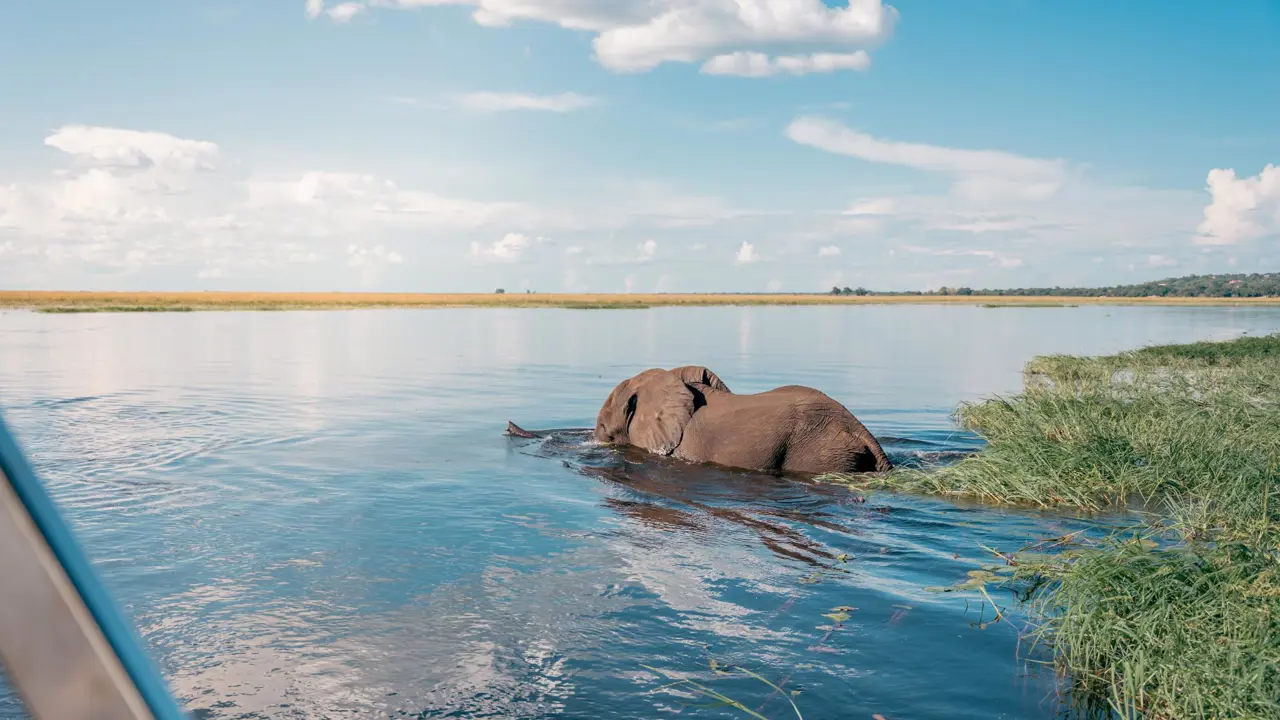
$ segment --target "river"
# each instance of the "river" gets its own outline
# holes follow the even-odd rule
[[[644,368],[700,363],[717,372],[736,393],[798,383],[817,387],[846,404],[901,462],[973,450],[978,440],[954,429],[948,416],[958,402],[1020,390],[1022,363],[1042,353],[1099,354],[1155,343],[1227,338],[1280,330],[1278,308],[1046,307],[887,306],[658,308],[647,310],[462,309],[52,315],[0,312],[0,406],[104,579],[149,645],[178,697],[194,717],[729,718],[747,714],[669,689],[646,666],[703,683],[768,718],[826,718],[1053,718],[1054,679],[1018,651],[1023,618],[1007,593],[996,596],[1009,621],[994,623],[981,595],[924,591],[955,582],[991,559],[979,544],[1003,548],[1088,526],[1089,519],[976,506],[729,473],[695,472],[670,463],[600,474],[600,452],[503,437],[508,419],[530,429],[587,427],[615,383]],[[0,717],[25,717],[15,696],[0,686]],[[712,673],[711,662],[746,667],[784,690],[739,673]]]

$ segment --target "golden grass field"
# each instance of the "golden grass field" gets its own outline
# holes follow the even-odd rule
[[[669,306],[712,306],[735,305],[777,306],[821,305],[916,304],[980,305],[994,307],[1044,307],[1094,304],[1117,305],[1280,305],[1280,297],[1258,298],[1129,298],[1033,296],[837,296],[821,294],[640,294],[474,293],[470,294],[394,293],[156,292],[0,291],[0,307],[55,312],[129,312],[217,310],[294,310],[319,309],[488,307],[595,309],[618,309]]]

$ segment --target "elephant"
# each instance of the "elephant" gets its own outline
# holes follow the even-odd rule
[[[696,463],[706,463],[754,471],[802,473],[816,475],[835,472],[885,472],[893,467],[878,441],[846,407],[817,389],[791,384],[755,394],[734,394],[716,374],[706,367],[691,365],[671,369],[649,368],[617,384],[599,410],[592,438],[601,444],[636,447],[653,454]]]

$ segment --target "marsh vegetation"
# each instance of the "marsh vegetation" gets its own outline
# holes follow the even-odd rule
[[[1054,650],[1059,668],[1069,674],[1076,699],[1085,705],[1099,701],[1123,718],[1280,718],[1280,474],[1280,335],[1181,345],[1154,346],[1106,357],[1044,356],[1026,364],[1023,393],[960,405],[955,415],[960,425],[981,435],[988,444],[978,453],[948,466],[901,469],[871,481],[877,487],[1048,508],[1130,512],[1138,521],[1105,539],[1057,538],[1029,554],[990,549],[1006,572],[981,576],[968,589],[1003,583],[1019,591],[1037,619],[1029,638]],[[865,478],[831,478],[865,486]]]
[[[53,313],[114,312],[320,310],[386,308],[444,308],[467,307],[597,309],[643,309],[654,307],[881,305],[918,304],[977,305],[985,307],[1059,307],[1086,304],[1133,305],[1280,305],[1280,297],[1256,298],[1226,297],[1103,297],[1008,296],[925,294],[836,295],[823,293],[685,293],[619,293],[609,294],[521,292],[483,293],[213,292],[116,292],[0,291],[0,308],[30,309]]]

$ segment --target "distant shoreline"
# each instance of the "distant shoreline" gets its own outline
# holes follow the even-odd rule
[[[637,309],[680,306],[805,306],[915,304],[973,305],[992,307],[1057,307],[1087,305],[1220,306],[1280,306],[1280,297],[1241,298],[1235,297],[1139,297],[929,295],[744,294],[722,293],[671,294],[468,293],[356,293],[224,292],[210,291],[176,292],[0,291],[0,308],[32,310],[53,313],[102,312],[163,312],[253,310],[320,310],[382,308],[532,308],[588,309]]]

